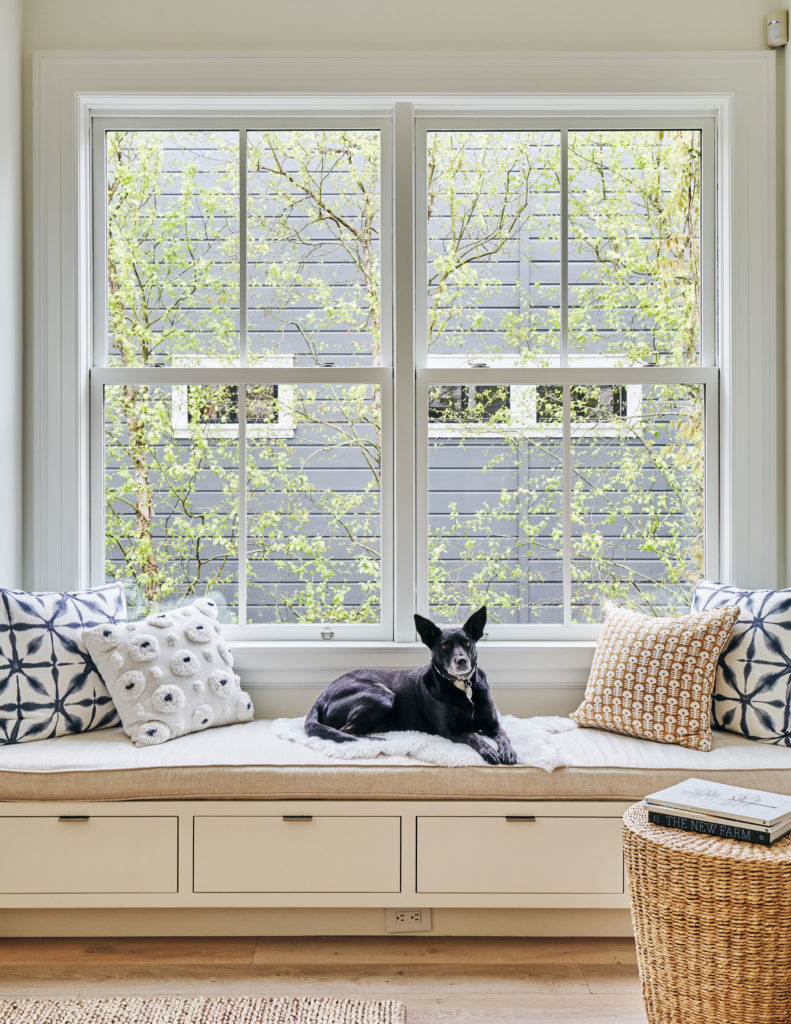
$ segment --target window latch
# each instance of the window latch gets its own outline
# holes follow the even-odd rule
[[[334,630],[328,628],[324,628],[320,630],[320,636],[322,640],[332,640],[335,635]]]

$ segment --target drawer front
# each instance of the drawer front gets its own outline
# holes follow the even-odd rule
[[[275,816],[224,817],[203,816],[194,818],[194,891],[200,892],[400,892],[400,818],[385,816],[316,816],[307,818]]]
[[[623,893],[621,818],[515,818],[481,817],[419,817],[417,832],[417,864],[418,892],[429,893]]]
[[[7,817],[0,819],[0,892],[10,894],[130,893],[174,893],[178,891],[178,819],[173,817],[92,816],[86,819],[47,817]]]

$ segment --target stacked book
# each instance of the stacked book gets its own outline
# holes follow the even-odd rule
[[[791,832],[791,797],[773,793],[743,788],[694,778],[690,779],[647,796],[644,801],[650,822],[660,826],[680,829],[720,838],[726,838],[769,846]]]

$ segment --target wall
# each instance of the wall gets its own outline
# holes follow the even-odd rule
[[[202,49],[481,50],[522,49],[528,50],[757,49],[763,48],[763,15],[782,5],[776,0],[567,0],[560,5],[541,0],[386,0],[224,0],[138,0],[133,4],[120,0],[25,0],[25,52],[41,49]]]
[[[21,124],[21,75],[20,58],[22,31],[21,0],[0,0],[0,141],[0,224],[4,228],[0,234],[0,398],[0,478],[3,482],[4,495],[0,507],[0,586],[18,586],[21,582],[21,397],[22,387],[21,364],[22,331],[22,231]]]

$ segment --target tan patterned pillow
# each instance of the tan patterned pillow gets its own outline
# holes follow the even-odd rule
[[[679,617],[653,617],[608,603],[605,607],[605,621],[594,654],[594,658],[583,701],[571,716],[578,724],[706,751],[711,748],[711,702],[718,658],[738,617],[738,606],[729,606]]]

